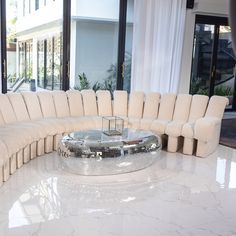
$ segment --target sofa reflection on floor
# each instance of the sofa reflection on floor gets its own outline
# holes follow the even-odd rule
[[[145,95],[143,92],[133,92],[128,96],[127,91],[115,91],[113,101],[109,91],[99,91],[95,92],[91,90],[75,91],[71,91],[65,92],[61,91],[45,92],[35,92],[11,93],[6,95],[0,94],[0,165],[1,169],[0,178],[0,184],[25,163],[34,158],[56,150],[59,139],[65,134],[74,131],[93,129],[102,129],[102,116],[117,116],[122,117],[125,121],[125,126],[130,128],[139,129],[150,130],[158,134],[162,137],[163,147],[167,145],[167,151],[174,152],[180,150],[185,154],[191,155],[195,154],[200,157],[205,157],[215,150],[219,142],[221,122],[225,108],[228,102],[227,98],[218,96],[214,96],[210,99],[206,96],[202,95],[174,94],[168,94],[150,93]]]

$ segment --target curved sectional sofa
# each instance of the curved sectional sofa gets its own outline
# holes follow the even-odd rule
[[[183,147],[182,152],[189,155],[196,153],[197,156],[204,157],[213,152],[218,145],[219,141],[221,122],[228,99],[224,97],[214,96],[210,99],[206,96],[202,95],[174,94],[168,94],[150,93],[145,95],[143,92],[132,92],[129,96],[126,91],[115,91],[113,101],[109,91],[100,91],[86,90],[80,91],[69,90],[71,91],[35,92],[11,93],[6,95],[0,94],[0,184],[25,163],[34,158],[57,149],[58,140],[65,134],[74,131],[90,129],[102,129],[102,116],[118,116],[123,118],[125,122],[125,127],[140,129],[151,130],[162,137],[163,145],[167,144],[167,150],[171,152],[175,152]]]

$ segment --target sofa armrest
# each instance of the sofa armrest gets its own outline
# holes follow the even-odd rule
[[[197,120],[194,129],[194,138],[201,141],[206,142],[210,141],[216,138],[219,138],[221,123],[221,119],[214,117],[205,117]]]

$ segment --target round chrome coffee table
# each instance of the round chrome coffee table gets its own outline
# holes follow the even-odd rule
[[[122,136],[106,136],[102,131],[98,130],[80,131],[72,133],[63,137],[59,143],[58,150],[58,154],[61,158],[63,167],[70,172],[82,175],[108,175],[125,173],[139,170],[150,166],[158,156],[158,154],[161,149],[161,141],[160,137],[151,132],[140,130],[124,129]]]

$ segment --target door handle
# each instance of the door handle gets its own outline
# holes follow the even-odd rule
[[[4,59],[3,62],[3,78],[6,79],[7,79],[7,68],[6,59]]]
[[[214,65],[211,73],[211,77],[213,78],[215,74],[215,70],[216,70]]]

